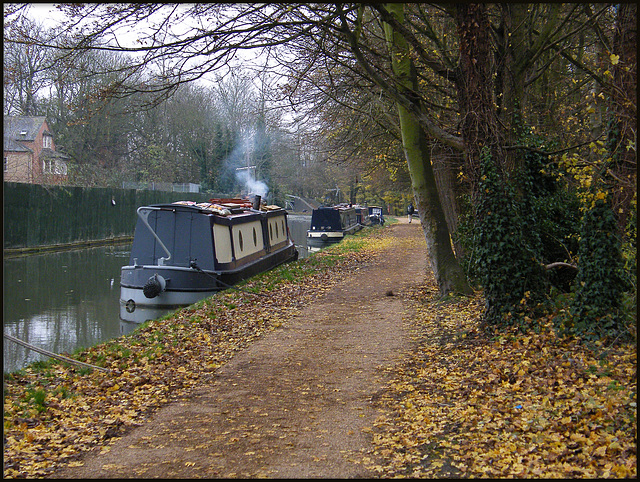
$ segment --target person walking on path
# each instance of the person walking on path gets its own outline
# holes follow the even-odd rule
[[[412,218],[415,210],[414,211],[414,207],[412,203],[410,203],[407,209],[408,218],[408,222],[410,223],[412,222]]]

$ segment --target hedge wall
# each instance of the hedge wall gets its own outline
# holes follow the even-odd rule
[[[172,202],[180,200],[205,201],[213,196],[209,194],[102,188],[93,188],[54,186],[3,182],[3,203],[4,249],[27,248],[106,239],[133,235],[137,218],[136,209],[141,205]]]

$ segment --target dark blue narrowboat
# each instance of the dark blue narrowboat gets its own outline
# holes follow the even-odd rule
[[[134,313],[139,309],[147,309],[155,313],[160,309],[173,309],[194,303],[251,276],[268,270],[280,264],[297,259],[298,252],[289,234],[286,211],[278,206],[266,206],[238,199],[213,199],[206,203],[184,201],[168,204],[159,204],[139,207],[129,264],[121,269],[120,317],[127,321],[141,321]]]
[[[346,234],[351,234],[362,228],[362,225],[358,223],[355,208],[347,205],[337,205],[329,207],[322,207],[313,210],[311,220],[310,228],[307,232],[307,246],[311,248],[320,248],[340,242]]]
[[[378,206],[370,206],[368,207],[370,223],[373,225],[384,225],[385,221],[383,214],[383,208]]]

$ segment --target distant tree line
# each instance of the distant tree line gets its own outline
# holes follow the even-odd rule
[[[24,15],[14,22],[7,22],[6,36],[15,40],[5,44],[4,67],[4,114],[9,115],[46,115],[56,138],[57,146],[71,157],[70,177],[72,185],[120,187],[126,180],[141,183],[161,182],[200,183],[203,190],[230,195],[247,192],[246,178],[236,171],[237,167],[256,166],[252,173],[255,179],[265,183],[275,202],[285,205],[285,193],[327,201],[357,201],[352,183],[363,175],[353,176],[349,167],[339,163],[328,164],[322,137],[314,137],[308,128],[285,118],[286,111],[275,104],[276,88],[271,86],[273,76],[239,67],[224,78],[217,76],[203,82],[175,84],[170,95],[137,89],[120,96],[112,89],[116,85],[145,85],[149,75],[141,71],[133,76],[128,70],[132,62],[131,53],[88,49],[71,57],[60,56],[59,46],[71,44],[73,40],[55,28],[47,29]],[[390,186],[375,181],[375,175],[368,193],[361,189],[359,200],[381,201]],[[406,181],[401,188],[408,194],[409,186]],[[399,207],[405,200],[401,196],[396,199]]]

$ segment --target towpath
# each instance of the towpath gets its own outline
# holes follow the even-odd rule
[[[399,223],[390,227],[394,240],[373,262],[363,266],[283,325],[238,354],[218,371],[215,377],[181,400],[163,407],[145,424],[131,431],[98,453],[87,453],[81,467],[68,467],[51,474],[53,478],[307,478],[358,478],[374,476],[360,461],[372,448],[370,430],[378,414],[371,402],[384,388],[389,371],[411,342],[403,320],[411,314],[408,303],[403,301],[402,292],[424,280],[427,270],[423,232],[418,221],[409,225],[403,216]]]

